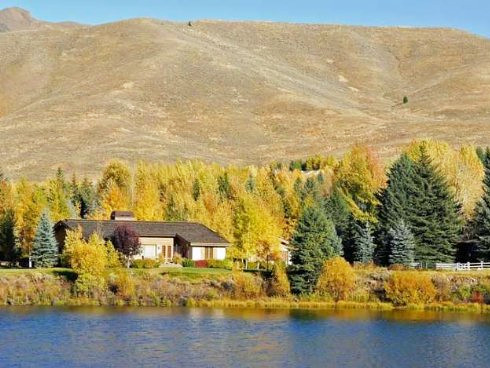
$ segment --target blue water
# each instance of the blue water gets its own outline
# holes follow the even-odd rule
[[[383,312],[351,311],[333,312],[233,310],[135,308],[131,309],[87,308],[26,308],[0,308],[0,367],[447,367],[490,367],[490,316],[410,312]]]

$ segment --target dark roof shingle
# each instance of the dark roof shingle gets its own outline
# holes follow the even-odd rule
[[[80,226],[84,237],[89,237],[92,233],[96,232],[106,239],[111,238],[116,227],[120,225],[128,225],[139,234],[140,237],[174,237],[178,236],[192,244],[218,244],[222,246],[226,246],[230,243],[224,238],[204,225],[193,222],[160,222],[138,221],[113,221],[85,220],[67,219],[56,224],[55,229],[63,226],[70,229],[74,229]]]

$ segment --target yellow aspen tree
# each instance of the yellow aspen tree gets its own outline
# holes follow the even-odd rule
[[[349,205],[354,216],[359,219],[367,221],[376,222],[375,209],[379,202],[375,194],[386,185],[386,177],[384,168],[376,154],[368,146],[356,145],[347,153],[343,157],[335,171],[335,184],[342,194]]]

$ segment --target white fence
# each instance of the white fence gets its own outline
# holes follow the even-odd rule
[[[490,262],[479,262],[473,263],[467,262],[469,263],[436,263],[436,269],[439,270],[446,270],[461,271],[478,270],[482,270],[486,269],[490,270]]]

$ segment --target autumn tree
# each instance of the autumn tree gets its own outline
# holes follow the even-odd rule
[[[129,269],[131,258],[139,254],[141,250],[141,245],[138,233],[127,224],[121,224],[116,227],[112,238],[112,242],[116,250],[122,254],[126,259],[126,264]]]
[[[23,256],[29,256],[31,252],[40,216],[42,211],[46,206],[46,199],[42,190],[39,186],[31,183],[24,179],[21,179],[15,186],[16,195],[15,196],[15,207],[16,233],[18,237],[19,245],[21,252]]]
[[[152,168],[145,164],[140,163],[137,168],[135,179],[135,194],[134,213],[137,219],[149,221],[160,220],[163,218],[163,210],[160,198],[161,194],[159,189],[157,180],[153,176]]]
[[[372,150],[364,146],[356,145],[347,153],[343,157],[335,171],[335,187],[343,196],[348,204],[353,215],[358,219],[366,221],[376,222],[375,210],[378,204],[378,200],[376,194],[380,189],[384,187],[386,179],[383,167],[377,157]]]
[[[235,230],[234,235],[235,241],[230,252],[235,258],[239,258],[245,260],[255,257],[255,256],[262,260],[267,261],[277,258],[280,250],[279,247],[281,232],[281,228],[277,221],[261,203],[249,195],[242,198],[235,213],[234,222],[234,226]]]
[[[55,222],[75,216],[74,209],[71,202],[71,198],[70,187],[61,168],[58,168],[55,178],[49,180],[46,186],[46,197],[50,215],[52,220]]]
[[[96,217],[103,218],[107,218],[113,210],[130,210],[132,203],[132,176],[130,170],[126,164],[120,161],[111,161],[104,170],[101,179],[98,184],[98,194],[100,198],[100,209],[101,213]]]

